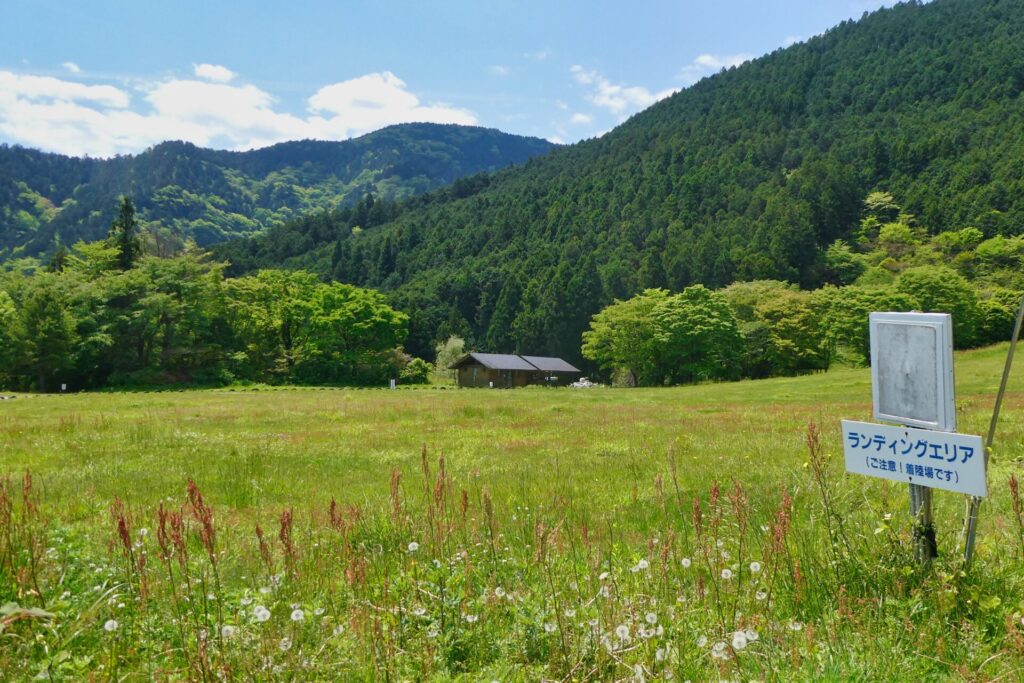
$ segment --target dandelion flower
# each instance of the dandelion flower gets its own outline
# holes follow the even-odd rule
[[[615,634],[620,640],[625,641],[629,640],[630,636],[630,632],[629,627],[625,624],[621,624],[615,628]]]
[[[712,647],[712,656],[717,659],[727,659],[729,655],[726,649],[727,647],[726,643],[722,641],[717,641]]]
[[[407,548],[409,553],[413,553],[419,550],[419,543],[418,543],[414,541],[408,544]]]
[[[221,631],[221,636],[224,638],[230,638],[234,636],[236,632],[236,628],[231,625],[223,625]]]
[[[284,652],[288,651],[292,647],[292,642],[289,637],[285,637],[279,642],[278,646],[281,651]]]
[[[756,642],[759,638],[759,634],[755,630],[751,629],[747,629],[743,632],[748,642]]]
[[[305,616],[303,610],[299,609],[294,609],[291,614],[291,620],[295,622],[299,622],[304,620]]]
[[[655,653],[655,660],[660,663],[666,659],[666,648],[658,648]]]
[[[545,632],[549,633],[553,633],[557,628],[556,624],[554,623],[545,623],[544,628]]]
[[[733,634],[732,639],[732,646],[733,650],[738,651],[742,650],[746,647],[748,642],[745,633],[741,631],[738,631]]]
[[[253,610],[253,615],[255,619],[259,622],[265,622],[269,620],[271,616],[271,613],[268,609],[261,605],[257,605]]]
[[[767,592],[763,590],[758,590],[755,594],[755,598],[759,601],[764,601],[767,597]]]
[[[117,630],[119,625],[117,621],[113,619],[108,619],[105,623],[103,627],[105,631],[109,632],[113,632]]]
[[[708,639],[706,635],[701,635],[695,640],[697,647],[702,648],[707,646]]]
[[[684,569],[689,569],[691,566],[692,562],[690,558],[689,557],[685,557],[681,559],[681,564]]]
[[[749,567],[751,572],[755,574],[760,572],[762,570],[762,566],[760,562],[755,561],[750,563]]]
[[[649,568],[649,563],[647,559],[641,558],[638,562],[636,566],[638,570],[645,570]]]
[[[732,578],[732,570],[728,568],[724,568],[721,572],[721,579],[728,580]]]
[[[647,623],[652,625],[657,624],[658,618],[655,612],[650,612],[645,615],[645,619]]]

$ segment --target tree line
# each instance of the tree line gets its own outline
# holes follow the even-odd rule
[[[0,386],[53,392],[65,384],[73,390],[112,386],[144,386],[173,383],[224,384],[240,381],[277,383],[380,384],[394,377],[410,383],[426,381],[431,368],[425,361],[408,356],[401,347],[407,333],[408,316],[390,306],[381,293],[337,282],[325,283],[308,272],[265,269],[244,277],[224,278],[226,263],[215,260],[191,243],[170,258],[146,255],[131,201],[125,198],[106,240],[59,249],[45,265],[31,258],[8,262],[0,274]]]
[[[779,280],[736,282],[715,292],[699,284],[673,294],[662,288],[650,288],[633,297],[615,302],[596,313],[583,337],[582,355],[597,365],[604,374],[618,382],[652,385],[797,374],[828,369],[835,362],[865,364],[869,357],[868,316],[871,311],[903,311],[948,312],[953,316],[955,346],[965,349],[1009,339],[1024,290],[1024,236],[986,238],[982,230],[971,227],[929,236],[912,215],[902,212],[890,194],[875,191],[865,200],[865,214],[851,243],[839,239],[827,249],[823,263],[837,283],[809,291]]]

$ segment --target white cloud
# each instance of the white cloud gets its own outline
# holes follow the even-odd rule
[[[504,77],[509,75],[510,71],[508,68],[502,65],[493,65],[489,67],[489,73],[494,76],[499,77]]]
[[[591,91],[585,97],[594,104],[620,116],[645,108],[658,101],[674,93],[675,89],[667,89],[657,92],[653,92],[641,86],[629,86],[613,83],[596,71],[586,69],[580,65],[574,65],[569,69],[577,82],[588,87]]]
[[[782,43],[783,47],[788,47],[804,40],[801,36],[791,35],[785,37]]]
[[[73,74],[77,74],[81,72],[79,65],[74,62],[68,61],[62,63],[62,66],[69,72]]]
[[[716,55],[705,53],[695,58],[690,64],[683,66],[677,77],[687,85],[691,85],[705,77],[711,75],[723,69],[737,66],[753,58],[753,55],[746,53],[740,53],[728,55]]]
[[[343,139],[396,123],[417,122],[476,124],[474,113],[439,103],[426,104],[408,90],[406,84],[390,72],[371,74],[323,87],[307,100],[309,111],[302,117],[282,111],[273,95],[253,85],[235,85],[191,79],[172,79],[143,85],[143,96],[133,101],[129,92],[110,85],[88,85],[50,77],[28,76],[0,70],[0,138],[46,150],[75,155],[109,156],[122,153],[133,153],[165,140],[180,139],[204,146],[234,149],[250,149],[292,139]]]
[[[236,75],[233,71],[221,65],[216,65],[205,63],[194,65],[194,75],[205,80],[221,83],[227,83],[233,80]]]
[[[523,53],[523,57],[531,61],[542,62],[547,60],[551,55],[551,50],[547,48],[535,51]]]
[[[550,143],[561,145],[565,144],[565,139],[558,135],[551,135],[546,138]]]
[[[575,125],[590,125],[593,121],[593,117],[587,114],[583,113],[576,112],[572,116],[569,122]]]

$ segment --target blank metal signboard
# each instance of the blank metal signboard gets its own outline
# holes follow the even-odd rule
[[[943,313],[870,313],[870,332],[874,417],[879,420],[928,429],[953,432],[957,429],[954,401],[952,322],[950,315]]]

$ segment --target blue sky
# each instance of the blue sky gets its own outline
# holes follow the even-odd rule
[[[394,123],[417,120],[474,124],[566,143],[598,135],[665,96],[725,67],[815,35],[842,21],[889,3],[878,0],[720,0],[605,2],[494,0],[431,2],[257,2],[4,0],[0,24],[0,141],[71,154],[102,156],[137,152],[165,139],[183,139],[215,148],[247,149],[295,138],[345,139]]]

